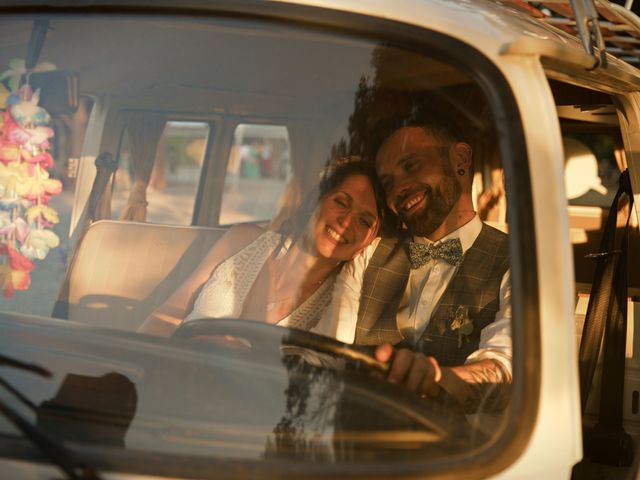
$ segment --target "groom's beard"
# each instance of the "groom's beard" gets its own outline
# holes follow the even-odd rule
[[[426,189],[425,193],[426,197],[425,206],[422,211],[408,218],[401,218],[407,226],[412,235],[427,237],[433,233],[445,220],[460,197],[462,188],[458,180],[453,173],[445,172],[445,175],[437,186],[433,187],[426,185]]]

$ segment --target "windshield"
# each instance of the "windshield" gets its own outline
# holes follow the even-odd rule
[[[310,463],[341,467],[374,462],[385,468],[397,462],[435,464],[479,449],[501,434],[508,417],[512,382],[510,253],[499,132],[510,128],[496,120],[495,109],[467,68],[450,63],[442,46],[416,50],[389,42],[258,20],[174,17],[28,16],[1,18],[0,61],[0,139],[0,252],[3,288],[0,345],[3,354],[48,367],[52,379],[31,378],[26,372],[1,371],[35,406],[24,413],[35,425],[104,466],[103,451],[112,452],[119,469],[215,477],[214,462],[229,460],[301,468]],[[395,362],[409,357],[421,370],[401,370]],[[19,435],[7,422],[0,422],[4,434]],[[7,395],[18,411],[26,408]]]

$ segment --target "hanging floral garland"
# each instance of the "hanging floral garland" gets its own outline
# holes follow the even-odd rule
[[[27,290],[30,285],[30,274],[35,268],[33,260],[44,260],[50,249],[59,246],[59,238],[50,228],[60,221],[57,212],[48,205],[50,198],[62,191],[62,182],[51,178],[48,170],[55,164],[49,151],[50,147],[49,139],[55,134],[50,126],[51,118],[47,111],[39,106],[39,91],[33,92],[29,85],[25,85],[7,95],[0,95],[0,287],[5,298],[12,298],[16,290]]]

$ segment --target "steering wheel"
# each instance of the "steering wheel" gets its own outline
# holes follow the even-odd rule
[[[275,361],[279,362],[288,355],[301,355],[305,362],[309,363],[306,355],[298,353],[301,349],[317,354],[326,354],[345,361],[345,370],[356,369],[376,377],[386,374],[390,366],[379,361],[364,347],[342,343],[334,339],[294,328],[278,326],[261,322],[224,318],[204,318],[184,323],[175,330],[171,338],[184,341],[194,340],[198,337],[231,337],[235,340],[240,339],[250,343],[249,351],[236,351],[241,359],[247,354],[256,356],[256,361],[265,364]],[[372,402],[378,399],[395,398],[402,404],[412,404],[419,413],[420,421],[437,432],[453,432],[450,438],[473,445],[482,434],[469,425],[461,410],[448,406],[437,400],[420,398],[408,390],[384,381],[378,381],[374,384],[369,383],[373,380],[365,375],[358,374],[339,377],[349,385],[361,386],[353,391],[364,392]]]
[[[261,322],[232,319],[203,318],[198,320],[186,322],[181,325],[174,331],[172,338],[187,340],[209,336],[221,337],[228,336],[245,340],[249,342],[251,351],[258,353],[263,352],[274,352],[279,348],[286,355],[286,347],[295,347],[343,359],[357,368],[362,367],[366,370],[378,373],[386,373],[389,368],[387,364],[379,361],[364,348],[340,342],[332,338],[293,328],[278,326]]]

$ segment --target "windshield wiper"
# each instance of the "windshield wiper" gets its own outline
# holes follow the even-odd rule
[[[25,419],[10,406],[0,399],[0,412],[19,430],[47,457],[72,479],[99,480],[99,476],[94,468],[77,460],[72,452],[40,429],[35,426]],[[51,372],[37,365],[28,364],[0,354],[0,366],[7,366],[27,371],[48,378],[52,376]],[[4,379],[0,376],[0,385],[13,395],[22,403],[34,411],[35,405]]]

